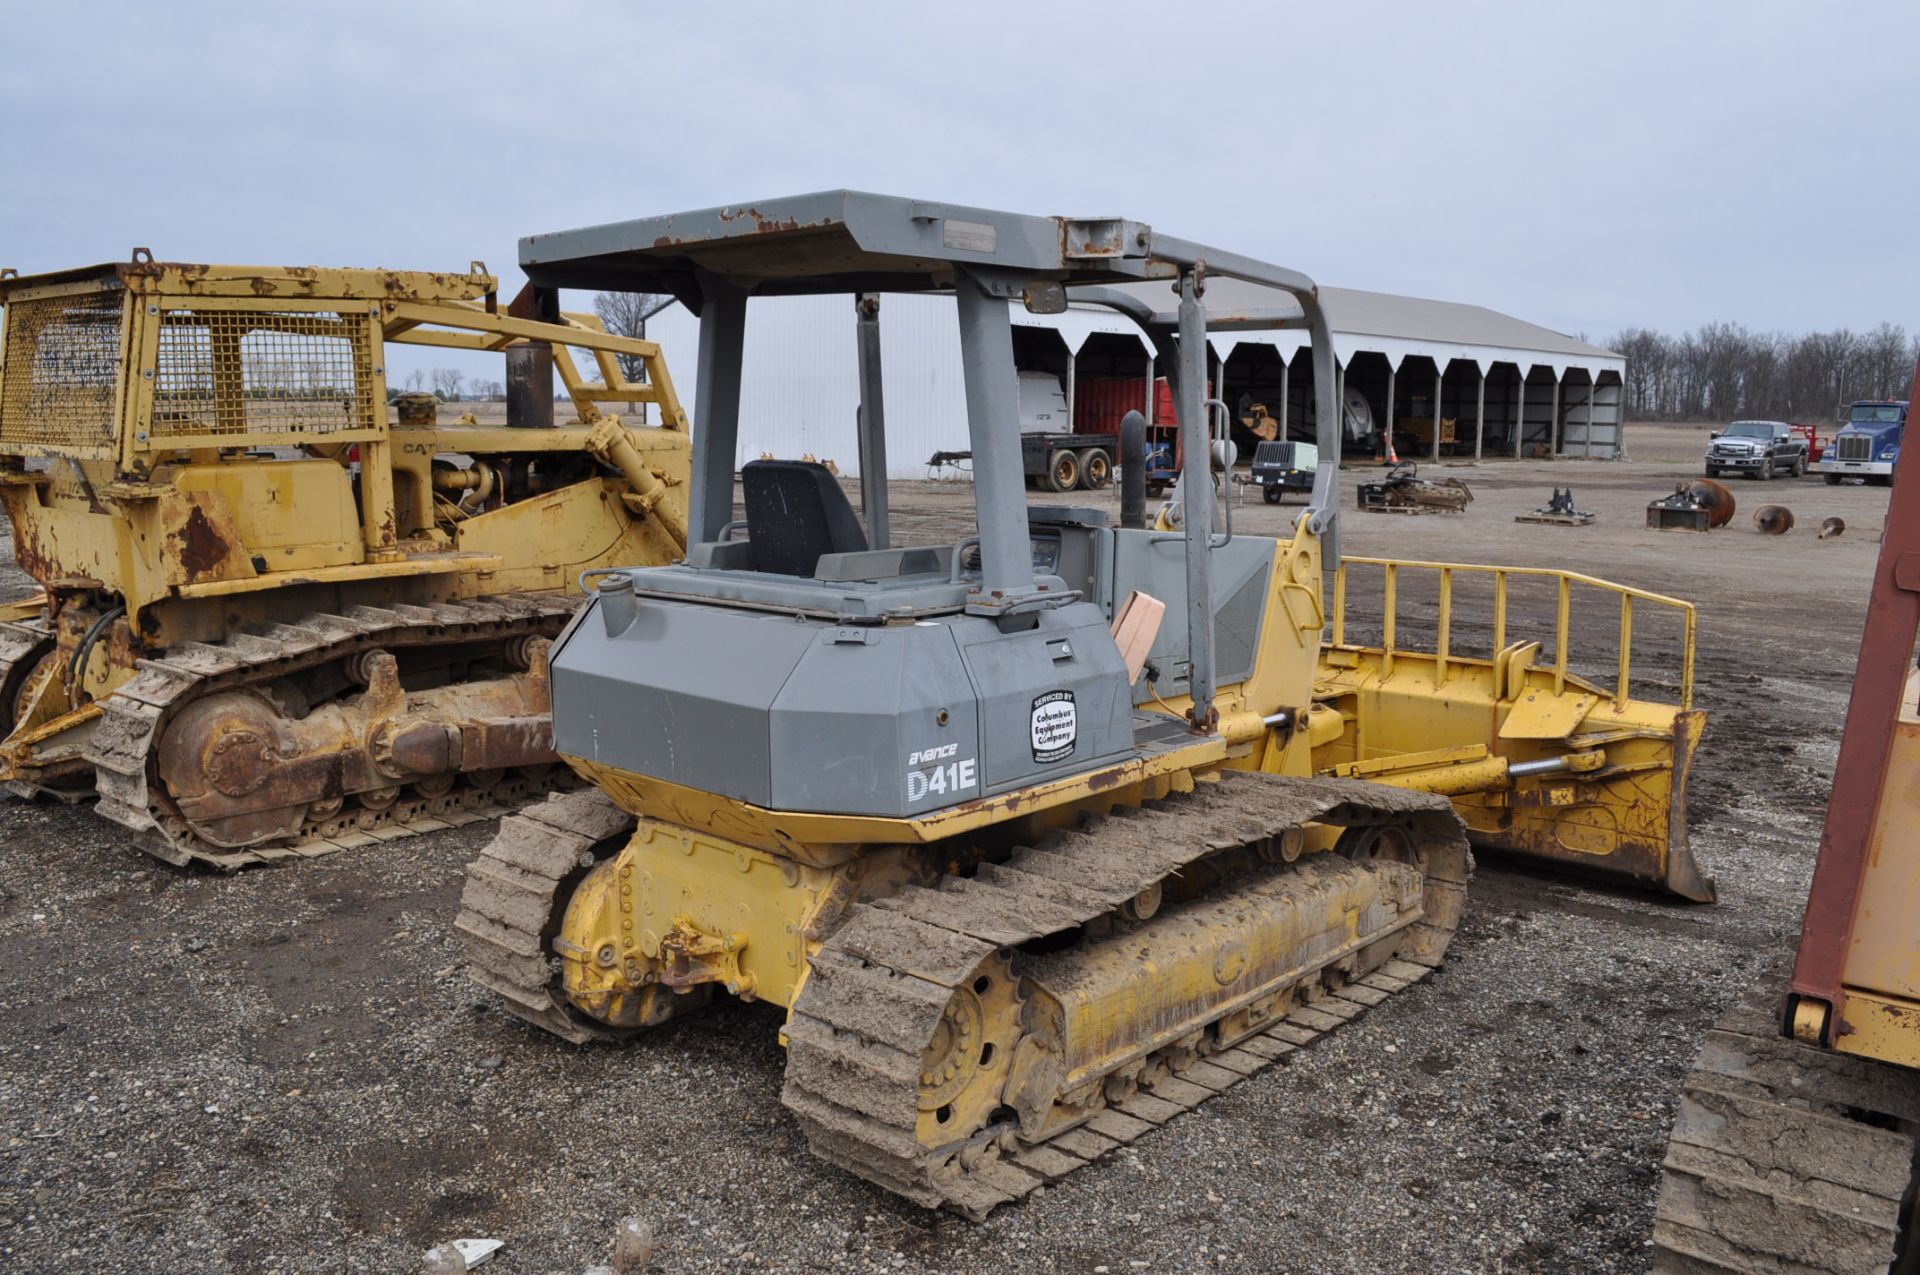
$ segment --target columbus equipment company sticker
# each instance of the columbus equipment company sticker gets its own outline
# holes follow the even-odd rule
[[[1039,695],[1032,703],[1030,724],[1033,759],[1037,762],[1050,763],[1066,758],[1073,752],[1077,737],[1077,714],[1073,691],[1060,690]]]

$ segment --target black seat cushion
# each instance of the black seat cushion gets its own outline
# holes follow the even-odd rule
[[[862,526],[834,475],[820,463],[787,460],[756,460],[741,469],[744,503],[753,570],[761,572],[812,577],[822,554],[865,551],[869,546]]]

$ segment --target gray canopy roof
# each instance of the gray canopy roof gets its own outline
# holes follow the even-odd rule
[[[728,277],[760,296],[869,291],[912,292],[951,288],[956,268],[1054,281],[1074,287],[1174,278],[1181,267],[1204,261],[1213,278],[1236,276],[1258,292],[1270,314],[1300,315],[1298,296],[1313,297],[1314,285],[1306,276],[1270,263],[1175,238],[1127,219],[1036,216],[841,189],[717,207],[531,236],[520,241],[520,262],[530,279],[541,287],[669,292],[698,310],[701,272]],[[1151,300],[1154,310],[1172,310],[1163,288]]]

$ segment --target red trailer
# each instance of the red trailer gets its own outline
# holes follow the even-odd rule
[[[1791,423],[1792,432],[1805,438],[1808,444],[1808,465],[1818,464],[1832,439],[1818,436],[1816,426],[1802,423]]]
[[[1145,378],[1080,377],[1076,380],[1074,404],[1074,433],[1116,433],[1121,420],[1128,411],[1145,410]],[[1155,379],[1154,409],[1149,422],[1149,426],[1172,426],[1177,422],[1172,392],[1165,377]]]

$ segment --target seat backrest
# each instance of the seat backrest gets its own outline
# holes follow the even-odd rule
[[[742,467],[743,496],[753,570],[811,578],[822,554],[865,551],[869,546],[862,526],[834,475],[822,465],[809,461],[755,460]]]

